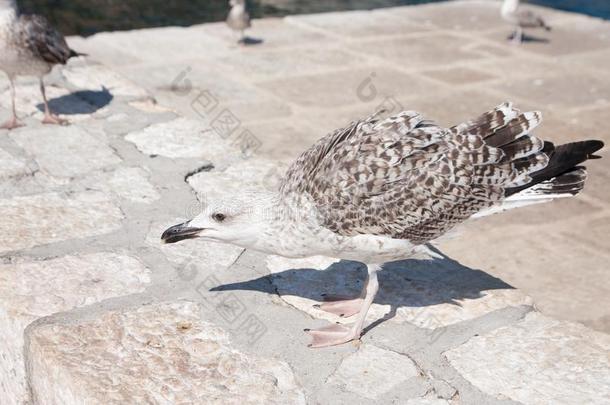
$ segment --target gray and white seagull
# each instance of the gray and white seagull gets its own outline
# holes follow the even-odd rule
[[[523,28],[542,28],[550,32],[551,28],[542,17],[529,10],[520,8],[520,0],[504,0],[501,10],[501,15],[503,19],[513,25],[515,29],[512,35],[513,43],[518,44],[522,43],[523,39]]]
[[[227,17],[226,24],[234,31],[240,33],[240,37],[237,43],[241,43],[245,44],[246,42],[245,30],[251,27],[251,23],[249,14],[246,9],[246,4],[245,0],[230,0],[229,3],[231,7],[230,11]]]
[[[69,48],[62,34],[55,30],[43,16],[35,15],[19,15],[15,0],[0,0],[0,70],[4,71],[8,77],[10,84],[12,103],[12,117],[0,128],[13,129],[23,125],[18,121],[15,104],[15,77],[20,76],[35,76],[39,78],[41,94],[44,102],[45,114],[43,124],[63,124],[67,122],[51,113],[46,96],[43,76],[50,72],[53,66],[59,64],[66,64],[69,58],[80,55]]]
[[[368,311],[378,290],[377,274],[384,262],[410,258],[425,248],[425,244],[440,237],[453,227],[471,218],[503,210],[575,195],[583,189],[587,171],[578,164],[599,157],[592,154],[603,147],[602,141],[590,140],[556,146],[531,134],[541,121],[541,112],[520,112],[507,102],[475,119],[451,128],[440,127],[416,112],[407,111],[383,120],[378,114],[355,122],[322,138],[290,165],[278,191],[253,190],[208,202],[205,210],[190,221],[168,228],[161,237],[166,244],[192,238],[229,243],[270,254],[294,258],[321,255],[366,263],[368,271],[367,281],[360,296],[324,302],[320,309],[346,317],[357,315],[352,326],[334,324],[307,332],[313,337],[312,348],[335,345],[360,338]]]

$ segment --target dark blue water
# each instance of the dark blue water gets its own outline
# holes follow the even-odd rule
[[[610,19],[610,0],[532,0],[528,2],[530,3],[569,11],[576,12],[593,16],[606,19]]]
[[[91,35],[96,32],[174,25],[186,26],[199,23],[225,20],[228,0],[46,0],[20,0],[19,5],[23,12],[44,14],[65,34]],[[293,14],[365,9],[426,3],[443,0],[249,0],[248,6],[253,17],[283,16]],[[588,14],[593,16],[610,19],[610,0],[530,0],[530,3]]]

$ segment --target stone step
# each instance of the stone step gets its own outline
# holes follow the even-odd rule
[[[48,318],[31,325],[26,334],[30,385],[34,403],[56,405],[151,403],[160,404],[305,404],[305,397],[289,366],[284,362],[244,353],[234,348],[226,331],[219,327],[201,320],[201,306],[187,300],[149,304],[100,314],[93,319],[79,319],[70,321]]]
[[[150,271],[137,259],[131,256],[105,252],[61,257],[55,259],[37,260],[17,258],[6,263],[0,264],[0,341],[3,342],[0,348],[0,393],[1,403],[20,405],[27,399],[29,391],[24,361],[24,330],[31,322],[49,315],[91,305],[110,298],[142,292],[150,280]]]

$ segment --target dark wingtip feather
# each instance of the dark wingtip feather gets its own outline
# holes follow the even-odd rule
[[[589,150],[587,159],[600,159],[601,157],[602,156],[592,154],[602,149],[605,145],[603,141],[597,140],[591,140],[587,141],[583,141],[588,144],[588,150]]]
[[[545,181],[575,170],[579,164],[591,159],[596,159],[601,157],[593,154],[604,147],[604,142],[597,140],[586,140],[555,146],[550,142],[545,142],[543,152],[550,158],[547,166],[543,169],[531,175],[532,181],[525,185],[506,189],[506,196],[511,195]]]

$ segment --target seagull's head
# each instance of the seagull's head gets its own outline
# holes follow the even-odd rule
[[[200,212],[190,220],[169,228],[162,234],[161,238],[164,243],[173,243],[188,239],[199,238],[210,241],[230,243],[244,247],[251,247],[256,245],[256,241],[267,227],[272,217],[277,215],[277,199],[275,194],[260,190],[240,191],[229,197],[215,198],[206,198],[198,210]]]
[[[229,2],[230,6],[234,7],[238,5],[245,5],[245,0],[229,0]]]

